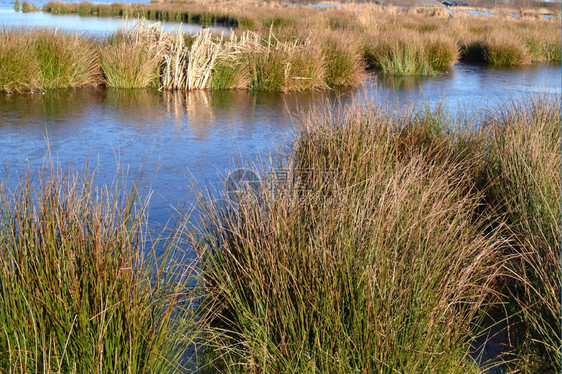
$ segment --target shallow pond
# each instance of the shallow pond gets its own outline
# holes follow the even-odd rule
[[[160,92],[151,90],[116,90],[94,89],[60,90],[28,95],[0,95],[0,174],[25,169],[26,163],[33,171],[40,166],[48,149],[61,164],[81,165],[88,159],[99,168],[99,173],[110,177],[115,174],[117,162],[134,173],[141,167],[148,173],[158,169],[152,177],[154,191],[151,214],[154,221],[163,222],[169,217],[169,209],[188,198],[192,179],[209,186],[218,186],[220,177],[234,166],[237,159],[250,160],[286,145],[295,129],[299,112],[305,112],[313,106],[345,104],[353,100],[383,102],[395,108],[414,103],[442,104],[452,112],[462,111],[468,113],[499,105],[528,93],[560,93],[560,67],[546,66],[504,70],[473,66],[457,66],[445,74],[430,79],[370,77],[360,89],[322,93],[282,94],[252,93],[244,91],[198,91],[183,93]]]

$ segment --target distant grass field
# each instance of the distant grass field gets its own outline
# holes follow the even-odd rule
[[[44,11],[60,14],[112,15],[166,21],[176,21],[229,26],[242,30],[250,30],[263,32],[273,28],[275,35],[292,38],[296,37],[318,39],[327,30],[345,31],[356,40],[363,40],[366,51],[381,47],[381,52],[370,57],[380,56],[372,66],[377,66],[387,74],[410,75],[431,75],[456,62],[459,56],[455,51],[462,52],[460,57],[464,57],[464,46],[476,41],[481,42],[485,50],[480,57],[480,62],[498,65],[518,65],[539,62],[560,62],[559,53],[534,47],[532,40],[538,36],[553,48],[560,43],[560,18],[548,19],[541,18],[542,10],[493,8],[497,16],[474,16],[463,13],[464,9],[447,12],[446,8],[431,8],[413,7],[397,8],[391,5],[353,4],[324,9],[294,6],[284,6],[278,3],[265,3],[257,1],[224,1],[213,4],[206,4],[190,2],[167,2],[151,4],[122,4],[96,5],[85,2],[77,4],[50,2],[43,7]],[[448,52],[444,55],[434,53],[423,41],[430,35],[438,38]],[[395,42],[382,45],[377,41],[382,36]],[[401,46],[405,39],[411,51],[404,51]],[[387,63],[389,53],[396,62],[392,65]],[[405,68],[397,67],[401,62]],[[482,38],[483,33],[489,37]]]
[[[507,66],[541,63],[561,63],[560,18],[547,19],[523,14],[516,19],[509,14],[494,16],[473,16],[457,12],[448,13],[444,8],[416,8],[412,10],[366,4],[350,4],[342,8],[324,9],[245,2],[238,3],[226,2],[209,5],[190,3],[138,4],[101,4],[48,2],[42,10],[56,14],[67,14],[136,17],[158,20],[217,24],[234,27],[234,36],[227,37],[205,33],[194,36],[176,35],[140,27],[121,40],[116,40],[120,33],[105,40],[91,40],[81,36],[52,31],[4,29],[0,32],[0,49],[3,69],[0,73],[0,91],[16,92],[97,85],[128,88],[153,87],[167,89],[242,89],[285,92],[327,89],[340,86],[358,86],[367,71],[375,69],[389,75],[432,76],[459,62]],[[54,61],[50,56],[69,53],[64,62]],[[27,66],[22,66],[21,59],[28,61]]]

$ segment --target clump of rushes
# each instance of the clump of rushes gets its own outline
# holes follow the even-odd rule
[[[362,81],[365,76],[365,64],[362,58],[360,47],[351,34],[343,32],[335,32],[331,31],[321,36],[319,39],[321,43],[325,76],[324,80],[328,87],[349,86],[358,86]]]
[[[20,9],[20,4],[19,0],[16,0],[14,3],[14,4],[13,8],[17,11],[21,10]]]
[[[338,118],[331,113],[314,113],[304,123],[289,160],[281,165],[282,176],[273,175],[273,186],[264,181],[257,187],[231,195],[227,201],[205,203],[206,225],[195,239],[197,248],[204,254],[202,272],[208,294],[201,307],[213,316],[206,336],[211,363],[219,372],[318,373],[382,372],[480,372],[467,356],[474,333],[472,322],[488,295],[499,266],[495,263],[498,241],[483,225],[484,217],[475,214],[480,208],[479,197],[467,172],[474,162],[459,156],[470,147],[461,147],[457,156],[452,150],[458,147],[450,130],[437,128],[442,114],[428,113],[412,117],[408,123],[374,107],[363,109],[357,105]]]
[[[557,35],[553,38],[546,38],[544,42],[543,48],[544,54],[544,61],[549,62],[555,64],[560,64],[561,60],[561,42],[560,35]]]
[[[306,91],[313,90],[324,89],[329,85],[325,82],[326,72],[321,49],[307,41],[303,45],[299,45],[295,51],[289,52],[289,61],[285,69],[286,74],[284,86],[280,90],[284,92]]]
[[[36,7],[32,4],[25,1],[23,1],[21,9],[22,12],[30,12],[39,11],[40,9]]]
[[[37,39],[35,43],[35,56],[39,62],[43,79],[42,85],[43,89],[93,86],[100,83],[100,69],[98,57],[95,48],[94,41],[76,34],[66,33],[56,30],[52,31],[37,31]]]
[[[425,52],[430,65],[436,72],[452,66],[459,60],[460,53],[460,49],[457,43],[449,36],[441,34],[432,34],[426,37],[425,46]]]
[[[160,58],[158,54],[156,42],[151,43],[139,36],[141,28],[138,28],[134,31],[127,33],[119,33],[114,36],[105,44],[99,47],[100,61],[101,67],[103,71],[103,79],[107,87],[122,88],[135,88],[159,87],[159,72]]]
[[[442,70],[453,65],[459,59],[459,49],[457,43],[446,35],[434,34],[425,35],[414,31],[406,31],[396,35],[386,35],[382,32],[374,35],[369,38],[366,44],[365,58],[369,61],[369,66],[380,69],[384,74],[395,75],[429,76],[436,74]]]
[[[0,89],[9,92],[22,92],[55,88],[81,87],[101,84],[101,74],[98,60],[93,40],[74,34],[50,30],[24,30],[2,29],[0,33],[0,60],[4,69],[0,75]]]
[[[53,167],[36,178],[28,177],[14,189],[0,188],[0,325],[0,366],[8,372],[29,373],[139,373],[143,372],[162,373],[185,371],[185,359],[195,337],[193,310],[193,295],[187,285],[193,267],[183,260],[180,250],[179,234],[172,234],[160,242],[149,235],[146,222],[146,201],[140,200],[134,189],[123,193],[123,186],[115,184],[95,188],[93,174],[85,179]],[[111,195],[109,191],[119,191],[117,196]]]
[[[489,194],[498,211],[506,220],[505,235],[512,238],[512,244],[506,256],[511,258],[506,267],[506,272],[513,278],[508,290],[511,296],[513,320],[518,322],[511,330],[510,338],[516,349],[513,365],[519,372],[530,373],[559,372],[561,361],[560,349],[561,343],[560,301],[561,285],[560,266],[561,208],[560,173],[561,145],[560,98],[554,100],[542,98],[523,105],[516,105],[506,110],[504,114],[490,123],[492,134],[490,145],[490,166],[488,170],[491,189]]]
[[[211,74],[211,88],[245,88],[260,91],[271,91],[292,92],[326,88],[324,81],[325,75],[321,51],[308,40],[297,40],[293,42],[280,42],[271,32],[266,39],[254,32],[246,32],[239,37],[233,36],[223,42],[219,42],[219,50]]]
[[[245,88],[249,86],[250,82],[250,73],[248,68],[248,64],[243,62],[243,60],[233,56],[228,56],[216,62],[213,70],[211,84],[211,89],[228,89]]]
[[[324,88],[328,87],[324,81],[330,78],[326,76],[323,64],[321,50],[313,46],[308,42],[283,43],[276,41],[268,41],[268,45],[246,55],[246,63],[250,70],[251,80],[249,86],[251,90],[292,92]]]
[[[25,92],[38,90],[42,88],[42,75],[39,61],[35,58],[35,43],[27,32],[4,29],[0,31],[0,65],[3,69],[0,73],[0,90],[10,93],[15,92]]]
[[[529,64],[532,61],[530,57],[523,41],[511,35],[503,34],[495,34],[484,41],[485,50],[484,51],[484,55],[487,63],[500,66],[521,65]]]
[[[279,91],[284,84],[285,80],[285,71],[284,54],[280,51],[269,52],[268,49],[249,53],[249,61],[251,80],[249,87],[251,90],[262,91]]]
[[[393,75],[418,75],[423,76],[436,74],[430,63],[426,55],[425,50],[421,36],[414,32],[406,32],[399,35],[380,36],[374,49],[373,56],[374,61],[373,65],[377,67],[386,74]]]
[[[539,32],[529,33],[525,39],[526,46],[533,62],[548,62],[555,63],[560,62],[560,35],[545,35]]]

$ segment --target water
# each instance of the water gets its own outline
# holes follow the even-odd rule
[[[0,27],[21,27],[25,28],[42,27],[56,28],[61,30],[89,35],[104,36],[111,34],[124,28],[129,28],[135,25],[138,21],[134,19],[125,20],[119,17],[83,17],[76,15],[55,15],[41,11],[28,13],[16,12],[13,8],[13,1],[5,0],[0,0]],[[189,33],[195,33],[201,30],[203,26],[191,24],[182,24],[174,22],[163,22],[161,24],[164,31],[172,31],[179,30]],[[229,28],[219,27],[211,27],[210,29],[219,32],[229,32]],[[31,1],[35,6],[40,7],[48,1],[44,0],[42,1]],[[148,24],[154,24],[154,21],[144,21]],[[140,2],[150,2],[147,0],[141,0]],[[125,2],[123,1],[109,1],[112,2]]]
[[[442,104],[453,112],[461,111],[472,112],[532,93],[560,93],[560,67],[545,66],[514,69],[493,69],[475,66],[457,66],[445,74],[430,79],[370,77],[360,89],[318,93],[281,94],[253,93],[242,91],[198,91],[183,93],[160,92],[152,90],[116,90],[94,89],[61,90],[27,95],[0,95],[0,172],[23,170],[28,164],[33,171],[40,167],[49,148],[52,155],[64,165],[71,163],[78,168],[90,159],[108,179],[117,171],[117,162],[133,174],[142,167],[147,174],[157,171],[152,178],[154,190],[151,215],[156,222],[165,222],[172,208],[189,199],[192,179],[211,186],[219,186],[220,177],[234,167],[237,159],[254,160],[270,152],[275,152],[290,143],[299,115],[314,106],[345,104],[354,100],[384,102],[397,108],[413,103]]]

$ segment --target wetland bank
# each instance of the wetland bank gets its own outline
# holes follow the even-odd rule
[[[541,63],[556,62],[549,40],[559,40],[559,32],[532,43],[529,30],[554,30],[558,20],[449,18],[439,15],[313,10],[323,22],[275,5],[244,13],[256,16],[250,31],[237,30],[221,38],[208,32],[192,37],[142,28],[112,36],[79,35],[57,31],[9,29],[2,32],[2,89],[11,92],[0,94],[2,182],[0,183],[0,368],[5,372],[484,372],[495,369],[531,373],[560,370],[560,67]],[[429,67],[429,39],[455,49],[460,63],[430,72],[425,68],[386,70],[367,52],[367,39],[381,30],[402,30],[390,34],[409,48],[404,54]],[[485,30],[476,42],[503,40],[494,23],[506,22],[512,34],[521,29],[514,68],[471,63],[466,58],[468,39],[442,31],[425,38],[425,34],[462,24]],[[236,166],[253,170],[259,178],[247,189],[223,194],[222,178]],[[501,356],[491,357],[479,344],[498,345],[494,337],[486,338],[492,317],[503,326]],[[370,42],[372,56],[383,54],[382,41]],[[360,28],[362,14],[379,29]],[[411,66],[389,51],[394,66]],[[308,39],[302,36],[318,27],[321,31]],[[144,7],[179,7],[153,3]],[[280,18],[268,24],[264,16]]]

